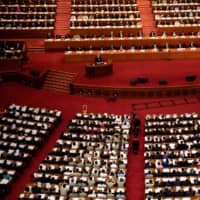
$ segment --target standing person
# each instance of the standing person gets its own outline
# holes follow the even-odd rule
[[[100,54],[96,54],[98,55],[95,57],[95,64],[99,65],[97,64],[103,64],[104,62]]]

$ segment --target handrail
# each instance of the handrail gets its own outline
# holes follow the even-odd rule
[[[124,87],[115,86],[117,87],[111,86],[104,86],[106,85],[99,86],[95,85],[83,84],[72,83],[70,87],[70,94],[75,94],[87,96],[111,97],[119,98],[126,98],[126,97],[130,98],[134,97],[135,98],[149,98],[174,97],[187,96],[191,96],[196,95],[200,93],[200,84],[192,85],[183,85],[167,86],[163,86],[151,87],[153,86],[145,87],[139,87],[131,86]]]

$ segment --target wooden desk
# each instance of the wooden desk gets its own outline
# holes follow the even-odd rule
[[[166,32],[168,34],[172,34],[173,32],[177,32],[175,33],[179,34],[183,32],[186,34],[188,34],[192,32],[198,32],[200,30],[200,26],[196,25],[194,26],[190,25],[176,26],[177,25],[169,26],[157,25],[158,30],[158,34],[160,35],[164,32]]]
[[[78,49],[79,47],[87,49],[90,45],[91,46],[96,49],[100,48],[102,46],[108,49],[113,45],[116,49],[118,47],[119,49],[120,45],[122,45],[127,48],[130,48],[132,44],[133,46],[134,44],[135,48],[139,47],[138,48],[142,45],[146,47],[152,47],[155,43],[159,47],[164,47],[167,42],[171,48],[172,46],[176,47],[179,43],[186,45],[184,46],[190,46],[188,45],[192,42],[198,46],[200,46],[200,37],[194,36],[178,36],[174,37],[172,36],[162,37],[158,36],[153,38],[149,37],[144,37],[140,38],[136,37],[127,37],[119,38],[121,37],[116,37],[110,38],[112,37],[98,38],[94,39],[92,38],[70,39],[46,39],[45,42],[45,50],[50,51],[61,50],[65,50],[69,46],[73,49]]]
[[[6,29],[2,27],[0,27],[0,38],[13,38],[13,35],[16,38],[29,38],[42,37],[46,37],[48,33],[49,33],[53,34],[54,28],[52,27],[45,27],[31,28],[16,28]]]
[[[110,60],[109,62],[108,62],[101,64],[90,64],[86,65],[86,76],[89,77],[103,76],[112,74],[112,64]]]
[[[115,34],[119,34],[120,31],[123,31],[123,34],[126,36],[131,33],[136,34],[138,34],[138,32],[142,31],[142,26],[140,25],[136,25],[134,26],[102,26],[98,26],[80,27],[71,27],[70,30],[70,34],[74,35],[78,34],[79,35],[85,36],[84,35],[92,36],[97,35],[103,35],[101,34],[109,35],[112,31]]]
[[[112,61],[125,61],[130,60],[128,61],[139,60],[150,60],[167,59],[165,60],[172,59],[193,59],[200,58],[200,48],[197,48],[193,50],[189,48],[187,48],[179,50],[175,48],[172,48],[167,51],[163,49],[159,51],[154,51],[153,49],[139,50],[132,50],[134,51],[129,50],[119,51],[121,50],[109,51],[111,50],[99,51],[85,51],[77,52],[79,51],[73,52],[74,51],[69,52],[65,52],[65,58],[66,62],[91,62],[94,60],[94,56],[100,53],[104,61],[105,60],[110,60],[112,57]]]

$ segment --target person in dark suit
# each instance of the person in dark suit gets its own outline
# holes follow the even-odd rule
[[[99,65],[97,64],[103,64],[104,62],[101,56],[100,55],[99,53],[95,58],[95,64]]]
[[[133,153],[138,154],[139,148],[139,142],[138,138],[134,138],[132,145],[134,146],[132,146],[133,150]]]
[[[168,51],[170,48],[169,44],[167,42],[165,45],[165,49]]]
[[[156,33],[152,31],[151,33],[150,31],[149,37],[155,37],[156,35]]]

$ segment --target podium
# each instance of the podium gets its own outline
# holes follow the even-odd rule
[[[86,77],[95,77],[102,76],[111,75],[112,73],[112,62],[110,61],[106,62],[105,62],[101,64],[87,64],[86,67]]]

